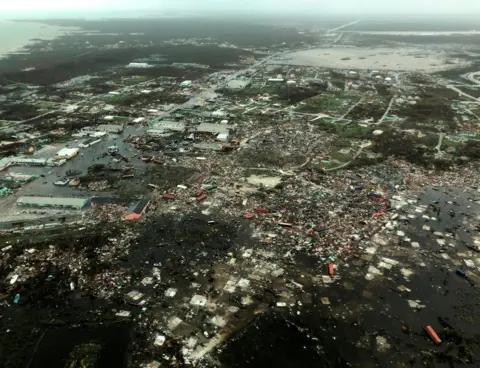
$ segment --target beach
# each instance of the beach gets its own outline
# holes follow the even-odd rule
[[[78,30],[73,27],[60,27],[47,25],[42,23],[30,22],[21,22],[6,20],[0,20],[0,33],[2,36],[0,40],[0,59],[5,57],[9,54],[23,52],[24,47],[34,42],[33,39],[51,40],[64,34]]]

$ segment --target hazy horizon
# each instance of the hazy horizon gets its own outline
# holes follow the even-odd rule
[[[114,17],[127,15],[132,16],[148,16],[153,14],[196,15],[206,16],[211,15],[228,15],[241,14],[286,16],[290,15],[327,16],[355,16],[359,17],[370,16],[439,16],[472,17],[480,15],[480,0],[424,0],[420,1],[406,0],[399,2],[372,0],[338,0],[334,2],[323,0],[297,0],[293,3],[285,0],[184,0],[168,1],[162,0],[72,0],[68,1],[58,0],[18,0],[14,2],[0,2],[0,18],[25,17],[43,18],[48,17],[86,17],[91,16]]]

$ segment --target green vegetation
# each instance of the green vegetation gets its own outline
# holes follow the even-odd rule
[[[131,121],[132,119],[131,117],[119,116],[114,116],[113,119],[113,121],[118,122],[125,123]]]
[[[92,343],[85,344],[79,345],[72,350],[69,356],[68,362],[66,363],[65,368],[93,368],[97,366],[97,361],[101,352],[102,348],[100,345]]]
[[[374,128],[370,127],[364,127],[353,123],[349,124],[331,123],[325,121],[325,119],[321,119],[315,122],[318,128],[325,131],[338,135],[339,138],[344,139],[370,139]]]
[[[297,109],[298,112],[315,113],[323,112],[325,113],[340,114],[344,113],[352,106],[360,100],[360,98],[357,94],[350,91],[347,92],[343,91],[337,92],[326,92],[315,96],[304,101]]]
[[[40,100],[38,101],[37,102],[37,106],[40,108],[56,108],[58,105],[58,103],[50,101]]]
[[[331,160],[337,161],[342,163],[347,162],[351,160],[353,156],[353,149],[351,153],[345,154],[338,151],[331,152],[330,154]]]
[[[127,96],[117,95],[110,95],[110,94],[103,97],[102,98],[103,101],[110,104],[122,104],[126,97]]]
[[[138,76],[133,76],[130,78],[126,79],[122,81],[125,86],[128,86],[137,84],[148,80],[149,78],[146,76],[142,76],[136,75]]]

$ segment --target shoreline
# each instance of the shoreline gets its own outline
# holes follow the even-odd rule
[[[38,40],[49,41],[70,33],[73,31],[79,31],[78,27],[66,27],[52,26],[38,21],[20,22],[13,20],[0,19],[0,34],[4,34],[9,35],[9,37],[0,39],[0,60],[4,59],[13,54],[28,53],[25,49],[27,47],[34,44]]]

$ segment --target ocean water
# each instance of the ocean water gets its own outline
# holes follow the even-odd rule
[[[22,48],[34,41],[31,40],[38,38],[38,39],[49,40],[53,39],[61,35],[75,30],[75,28],[67,28],[47,25],[45,24],[33,22],[18,22],[10,20],[0,20],[0,58],[4,57],[10,53],[18,52],[22,52]]]

